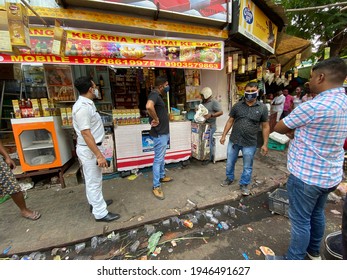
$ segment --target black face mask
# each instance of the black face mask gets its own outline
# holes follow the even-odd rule
[[[245,92],[245,100],[248,101],[252,101],[256,99],[257,97],[257,92]]]

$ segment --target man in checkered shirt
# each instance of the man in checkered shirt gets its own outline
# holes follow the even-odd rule
[[[301,104],[275,126],[274,131],[281,133],[291,134],[295,137],[290,141],[287,165],[290,175],[287,182],[287,187],[289,199],[289,216],[291,224],[291,238],[286,257],[288,259],[305,259],[305,257],[316,260],[321,259],[320,252],[320,245],[325,231],[325,219],[324,210],[328,194],[336,189],[342,178],[344,154],[343,146],[344,140],[347,136],[347,97],[342,86],[347,73],[347,67],[345,61],[335,57],[320,62],[313,66],[309,85],[311,92],[318,94],[314,99]]]

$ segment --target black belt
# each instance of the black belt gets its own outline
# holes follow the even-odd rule
[[[100,142],[96,143],[97,146],[101,146],[102,144],[102,142]],[[88,145],[79,144],[78,145],[82,146],[86,146]]]

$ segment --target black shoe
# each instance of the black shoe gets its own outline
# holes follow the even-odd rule
[[[112,204],[114,202],[112,201],[114,200],[110,199],[105,201],[107,205],[108,206]],[[90,212],[92,212],[93,208],[92,204],[91,206],[90,204]]]
[[[248,190],[248,186],[246,185],[240,185],[241,193],[243,196],[249,196],[251,194],[249,188]]]
[[[204,160],[202,163],[203,166],[207,165],[212,161],[208,160]]]
[[[342,232],[340,229],[339,231],[333,232],[326,236],[325,243],[326,249],[329,254],[333,257],[339,259],[343,260],[343,253],[342,236]]]
[[[101,219],[94,219],[98,222],[110,222],[116,220],[120,218],[120,215],[116,213],[115,214],[110,212],[108,212],[108,214],[104,217]]]
[[[226,187],[232,184],[233,182],[233,180],[231,180],[228,178],[226,178],[221,184],[222,187]]]

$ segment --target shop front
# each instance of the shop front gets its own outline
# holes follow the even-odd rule
[[[42,119],[49,117],[59,118],[66,135],[72,133],[72,107],[78,96],[73,85],[74,79],[82,75],[90,75],[101,91],[100,99],[94,100],[100,113],[107,132],[105,146],[108,160],[114,163],[110,168],[105,169],[105,173],[130,170],[152,165],[154,155],[149,134],[150,127],[145,106],[149,92],[153,89],[156,76],[167,76],[172,90],[164,97],[170,116],[170,141],[166,158],[167,163],[188,160],[191,155],[191,121],[194,115],[195,105],[200,102],[201,74],[205,69],[218,70],[223,69],[223,41],[199,40],[190,40],[182,38],[167,38],[136,36],[127,36],[117,33],[104,33],[86,30],[66,30],[66,47],[64,56],[52,55],[54,36],[53,28],[33,27],[30,31],[31,49],[19,49],[20,54],[0,54],[3,65],[21,65],[22,79],[20,83],[23,91],[20,99],[11,100],[13,107],[12,126],[21,124],[26,135],[36,135],[25,131],[27,121],[40,123]],[[29,160],[24,156],[20,156],[21,165],[28,167],[22,171],[46,169],[54,162],[47,149],[37,149],[35,156]],[[24,155],[22,147],[26,140],[16,134],[18,130],[13,130],[17,149],[20,149],[19,155]],[[34,158],[48,160],[49,162],[39,162],[34,164]],[[35,143],[40,139],[31,139]]]
[[[243,32],[236,31],[238,39],[230,40],[234,36],[229,29],[231,21],[231,3],[226,0],[227,6],[217,2],[220,13],[210,13],[206,20],[206,7],[200,8],[200,18],[178,12],[176,21],[168,20],[169,11],[162,13],[163,19],[150,20],[145,17],[119,15],[110,12],[106,13],[96,9],[88,10],[34,7],[38,13],[45,16],[45,20],[51,23],[58,18],[73,27],[58,27],[30,26],[30,46],[25,48],[16,47],[16,54],[4,52],[0,53],[0,67],[4,65],[22,65],[22,77],[20,86],[13,90],[21,93],[23,98],[32,100],[32,117],[58,116],[66,134],[72,134],[71,109],[78,95],[73,86],[73,81],[80,76],[87,75],[91,76],[100,89],[101,96],[95,103],[102,117],[108,136],[104,144],[107,149],[107,157],[114,161],[114,168],[108,168],[105,172],[123,171],[150,166],[153,159],[153,151],[148,133],[150,127],[145,109],[147,97],[153,87],[156,76],[165,75],[168,79],[171,90],[165,99],[170,117],[171,136],[166,161],[175,162],[186,160],[192,155],[191,125],[197,105],[201,102],[200,91],[205,86],[212,88],[214,97],[221,103],[225,115],[217,119],[217,131],[221,132],[227,119],[230,106],[238,100],[237,82],[246,80],[257,79],[257,68],[264,63],[264,58],[275,49],[278,27],[267,17],[259,24],[272,26],[273,41],[259,44],[259,39],[254,39],[258,33],[253,34],[253,40],[244,36],[253,32],[245,27]],[[28,110],[19,101],[18,108],[14,108],[12,118],[29,116]],[[233,4],[233,11],[242,16],[245,7]],[[236,26],[247,26],[241,21],[237,21]],[[259,12],[254,5],[250,12]]]

